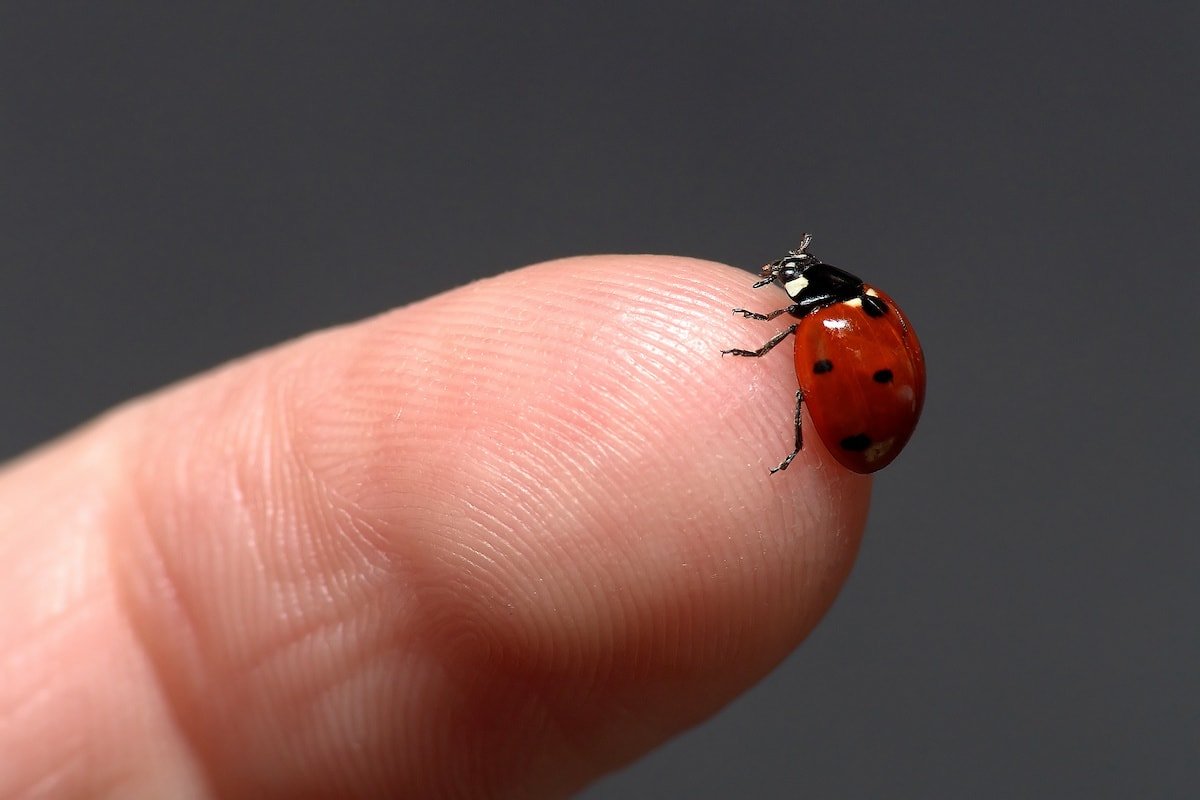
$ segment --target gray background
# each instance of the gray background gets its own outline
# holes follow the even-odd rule
[[[1200,3],[1172,3],[852,4],[831,8],[789,3],[586,4],[502,11],[487,3],[408,3],[336,11],[333,4],[245,8],[5,4],[0,12],[0,456],[11,456],[122,400],[242,353],[314,328],[360,317],[504,268],[576,252],[641,251],[688,254],[756,267],[815,230],[815,253],[864,275],[900,299],[921,333],[931,370],[926,418],[904,457],[880,477],[864,552],[842,598],[817,632],[780,670],[714,720],[589,791],[588,798],[686,796],[839,797],[1194,796],[1200,783],[1198,432],[1198,114]]]

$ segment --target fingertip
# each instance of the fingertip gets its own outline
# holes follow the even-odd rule
[[[865,521],[872,480],[842,469],[813,435],[786,471],[769,472],[792,447],[796,379],[789,348],[762,360],[720,357],[729,346],[757,346],[783,325],[748,321],[731,313],[732,307],[771,309],[784,299],[752,288],[753,276],[727,265],[681,257],[633,255],[573,258],[547,262],[492,278],[366,323],[298,404],[304,462],[354,505],[405,536],[390,543],[411,564],[414,546],[437,520],[458,519],[453,540],[434,544],[451,565],[438,564],[434,583],[459,581],[465,569],[477,591],[456,613],[493,634],[508,628],[512,642],[543,641],[609,659],[616,643],[587,638],[617,625],[625,644],[656,663],[676,657],[662,630],[676,628],[697,657],[737,639],[744,657],[723,667],[744,680],[759,676],[804,637],[828,607],[850,568]],[[570,629],[547,606],[577,613]],[[610,660],[611,679],[632,665]]]
[[[488,279],[361,323],[309,337],[183,388],[143,413],[173,437],[152,447],[156,461],[140,467],[147,485],[170,475],[176,499],[157,503],[156,515],[197,525],[204,535],[180,536],[180,526],[148,528],[153,556],[190,619],[209,620],[207,657],[229,670],[270,659],[279,674],[313,670],[294,653],[273,651],[320,621],[355,633],[337,643],[324,681],[337,681],[336,663],[378,664],[387,681],[352,695],[392,697],[408,681],[404,706],[370,705],[352,711],[367,729],[364,752],[381,754],[421,729],[435,734],[406,756],[435,781],[462,758],[478,766],[477,780],[493,788],[521,780],[568,788],[628,760],[714,711],[775,666],[818,622],[849,572],[865,521],[871,480],[839,468],[813,437],[786,472],[768,472],[791,447],[795,375],[789,358],[722,359],[721,349],[760,345],[773,323],[749,323],[730,310],[769,303],[744,271],[695,259],[653,256],[595,256],[548,262]],[[175,623],[149,592],[135,604],[165,632]],[[255,610],[287,609],[224,630],[232,605]],[[263,709],[276,711],[290,700],[250,681]],[[211,734],[240,712],[226,706],[198,728]],[[246,598],[210,593],[235,572]],[[237,757],[237,741],[221,741],[219,757]]]
[[[636,651],[642,665],[678,662],[676,648],[687,646],[686,668],[727,675],[729,688],[757,678],[801,640],[830,605],[853,560],[865,521],[871,480],[840,468],[814,435],[786,472],[769,472],[792,447],[796,379],[788,347],[771,359],[721,358],[729,346],[757,346],[782,325],[749,322],[732,314],[734,306],[773,310],[771,294],[751,289],[752,275],[725,265],[687,258],[637,255],[575,258],[543,263],[477,283],[369,323],[356,350],[322,378],[319,399],[300,415],[317,442],[337,437],[336,450],[325,445],[305,455],[305,462],[337,483],[337,492],[407,534],[397,545],[412,564],[413,531],[429,531],[432,519],[468,518],[453,540],[436,543],[452,552],[434,582],[461,580],[465,569],[477,591],[455,612],[473,632],[467,641],[494,636],[488,652],[513,652],[520,671],[540,668],[516,642],[543,641],[543,656],[563,646],[608,664],[608,680],[617,681],[635,665],[613,654]],[[727,662],[716,653],[736,640],[741,659]],[[418,514],[398,499],[416,495],[425,510]]]

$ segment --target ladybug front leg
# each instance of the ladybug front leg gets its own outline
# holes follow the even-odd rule
[[[795,427],[795,449],[776,467],[770,470],[771,475],[787,469],[791,462],[802,449],[803,445],[802,430],[802,408],[804,397],[804,393],[802,389],[797,391],[796,396],[796,403],[794,423]]]
[[[776,335],[757,350],[730,349],[721,351],[722,355],[730,355],[752,357],[761,357],[771,350],[788,336],[796,333],[797,325],[793,324]]]
[[[745,318],[763,321],[770,321],[785,313],[796,313],[801,308],[797,305],[793,305],[770,312],[767,314],[763,314],[746,310],[747,309],[737,308],[732,309],[733,313],[738,314],[742,314]]]

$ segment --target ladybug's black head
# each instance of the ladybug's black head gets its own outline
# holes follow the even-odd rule
[[[864,285],[861,279],[841,269],[824,263],[806,251],[812,237],[806,233],[799,248],[791,252],[784,258],[762,267],[762,280],[753,285],[757,288],[772,283],[778,283],[792,300],[796,308],[805,312],[834,303],[851,300],[861,295],[864,290]]]
[[[810,234],[803,234],[801,245],[797,249],[792,251],[784,258],[766,265],[761,270],[762,280],[755,284],[756,288],[772,283],[779,283],[790,295],[792,292],[788,287],[790,283],[794,289],[798,282],[804,282],[806,273],[813,267],[821,263],[816,257],[806,252],[812,238]]]
[[[778,283],[792,295],[789,285],[796,286],[796,281],[804,281],[806,273],[814,267],[821,264],[819,260],[807,253],[791,254],[785,258],[762,267],[762,278],[754,287],[759,287],[772,283]]]

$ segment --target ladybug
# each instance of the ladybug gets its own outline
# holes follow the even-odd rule
[[[793,304],[765,315],[736,307],[733,312],[749,319],[768,321],[788,313],[795,321],[757,350],[729,349],[723,355],[762,357],[789,336],[796,335],[795,365],[799,386],[796,396],[795,448],[771,473],[785,470],[802,448],[802,407],[807,405],[812,425],[837,462],[854,472],[868,474],[883,468],[895,459],[914,431],[923,406],[926,374],[922,348],[910,323],[892,298],[846,271],[824,263],[807,251],[812,237],[806,233],[799,248],[762,268],[762,277],[753,288],[779,283]]]

